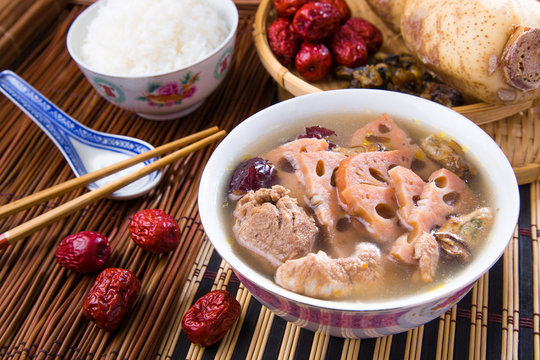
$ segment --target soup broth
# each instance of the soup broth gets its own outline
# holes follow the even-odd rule
[[[395,241],[376,239],[362,230],[364,226],[358,226],[357,216],[345,216],[337,222],[337,234],[346,248],[334,253],[325,239],[329,232],[325,230],[306,195],[305,183],[299,180],[293,164],[273,164],[277,169],[277,183],[290,190],[289,197],[295,198],[308,215],[316,220],[316,225],[319,231],[313,247],[310,251],[314,254],[321,250],[330,255],[330,259],[345,258],[354,254],[355,248],[359,242],[375,244],[380,251],[383,276],[375,281],[377,286],[366,286],[343,296],[331,296],[312,294],[305,295],[323,298],[354,300],[392,299],[430,290],[442,286],[466,267],[468,263],[449,255],[439,247],[440,254],[434,275],[430,281],[422,281],[417,264],[401,261],[391,254]],[[268,158],[273,149],[296,139],[298,135],[304,133],[306,127],[319,126],[334,131],[335,135],[330,136],[326,139],[339,148],[348,148],[351,137],[358,129],[377,119],[380,114],[342,114],[330,117],[310,118],[295,127],[277,127],[268,131],[271,135],[261,140],[245,154],[245,159],[256,157]],[[238,201],[227,199],[222,213],[231,225],[229,235],[235,252],[254,269],[270,279],[274,280],[276,275],[276,266],[262,256],[239,244],[232,229],[235,222],[234,213]],[[478,200],[475,208],[485,207],[490,209],[489,189],[480,164],[476,162],[474,156],[465,152],[464,156],[477,173],[464,181]],[[412,139],[412,144],[417,144],[430,135],[436,134],[436,130],[418,126],[415,120],[391,118],[395,123],[401,129]],[[472,260],[485,244],[489,230],[483,229],[484,238],[475,240],[474,244],[468,244],[467,250]],[[423,172],[422,177],[426,184],[432,168]],[[430,160],[426,160],[438,170],[443,167]],[[432,235],[440,227],[440,223],[436,227],[428,229]],[[392,212],[389,217],[396,216]],[[423,169],[415,172],[422,173]],[[444,138],[444,134],[437,134]],[[355,226],[350,225],[355,221]]]

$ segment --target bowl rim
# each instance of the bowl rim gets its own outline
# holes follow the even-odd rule
[[[237,126],[222,140],[207,162],[200,181],[198,197],[198,205],[201,222],[208,237],[216,250],[225,261],[242,276],[267,292],[305,306],[337,311],[364,312],[377,311],[389,311],[421,306],[442,300],[458,293],[472,284],[485,273],[499,260],[511,239],[519,217],[520,201],[517,181],[511,166],[506,156],[492,138],[470,120],[453,110],[431,101],[410,95],[382,90],[364,89],[341,89],[303,95],[275,104],[252,115]],[[213,167],[224,173],[231,174],[221,152],[228,147],[237,146],[238,135],[258,122],[274,113],[284,114],[286,110],[308,101],[323,101],[325,97],[339,96],[350,92],[357,93],[364,98],[383,96],[387,104],[391,100],[411,101],[425,108],[423,112],[434,111],[450,112],[447,116],[452,116],[458,127],[464,127],[463,133],[471,133],[481,142],[486,154],[482,159],[488,159],[494,164],[489,166],[502,169],[502,173],[497,175],[497,182],[488,177],[493,190],[497,190],[509,200],[509,205],[501,211],[506,214],[503,221],[496,222],[505,232],[504,234],[492,232],[491,236],[499,239],[488,251],[484,250],[479,258],[486,261],[475,263],[476,271],[472,274],[468,271],[461,271],[449,282],[427,292],[409,295],[403,298],[380,301],[340,301],[324,300],[301,295],[285,289],[253,269],[232,252],[226,233],[223,233],[220,226],[218,206],[225,202],[225,194],[219,194],[219,186],[216,190],[216,177],[218,173]],[[502,185],[509,185],[502,192]],[[406,120],[407,114],[400,117]],[[502,214],[496,215],[502,219]],[[429,123],[434,127],[434,123]]]
[[[230,29],[225,39],[213,50],[200,59],[176,69],[139,75],[128,74],[122,75],[108,73],[97,70],[87,65],[74,49],[73,39],[75,31],[84,31],[85,34],[88,29],[83,29],[81,23],[87,17],[94,16],[106,0],[100,0],[89,6],[80,13],[71,24],[66,35],[66,45],[68,52],[74,61],[81,67],[98,75],[119,79],[132,79],[136,80],[170,75],[179,72],[187,70],[200,64],[211,58],[224,49],[227,45],[236,35],[239,22],[239,16],[237,7],[232,0],[220,0],[219,3],[223,3],[235,11],[231,11],[233,18],[231,22],[233,25]],[[207,2],[211,7],[215,7],[215,2]]]

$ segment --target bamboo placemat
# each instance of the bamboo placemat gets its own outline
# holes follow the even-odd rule
[[[186,284],[184,291],[188,296],[187,306],[192,298],[196,298],[215,288],[225,288],[234,293],[241,302],[244,311],[239,321],[223,341],[209,348],[201,348],[193,345],[181,334],[172,357],[181,359],[369,359],[539,359],[539,256],[537,226],[540,220],[540,181],[529,185],[520,187],[522,210],[514,235],[504,255],[489,272],[480,278],[466,297],[442,316],[422,326],[401,334],[373,339],[352,340],[333,337],[305,330],[276,316],[256,300],[251,297],[226,263],[213,250],[211,243],[206,239],[191,272],[193,279]]]
[[[205,163],[214,146],[191,155],[169,167],[159,188],[142,198],[128,201],[103,200],[55,223],[0,254],[0,358],[158,359],[273,359],[277,358],[306,359],[459,359],[538,358],[540,353],[539,338],[539,257],[537,227],[540,217],[540,183],[520,187],[522,210],[514,237],[502,259],[481,279],[458,305],[436,320],[406,333],[376,339],[346,340],[304,330],[276,316],[251,297],[206,239],[198,217],[196,200],[198,181]],[[251,40],[251,34],[255,5],[239,5],[240,19],[236,49],[230,72],[221,87],[195,112],[182,120],[166,122],[151,122],[114,107],[97,95],[71,60],[65,48],[65,35],[70,24],[83,7],[71,3],[42,35],[38,44],[19,57],[12,69],[71,115],[94,129],[140,137],[156,146],[213,125],[229,130],[250,115],[274,102],[276,91],[274,83],[260,64]],[[80,307],[96,275],[79,275],[55,265],[54,253],[57,243],[66,235],[83,230],[100,231],[110,238],[113,251],[110,265],[129,268],[137,274],[143,285],[141,296],[119,329],[109,335],[82,317]],[[0,102],[0,195],[0,205],[72,178],[70,169],[54,145],[18,108],[2,97]],[[243,309],[240,319],[221,342],[208,348],[193,347],[181,331],[180,320],[194,299],[215,288],[226,288],[240,300]],[[130,218],[138,209],[158,206],[178,219],[182,229],[182,245],[169,256],[150,255],[134,246],[127,233]],[[0,230],[4,231],[79,195],[86,190],[79,190],[1,221]]]

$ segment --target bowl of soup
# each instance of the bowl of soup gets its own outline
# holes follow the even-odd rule
[[[132,1],[118,0],[102,0],[86,8],[70,26],[66,41],[68,51],[95,90],[104,98],[113,104],[151,120],[170,120],[185,116],[196,110],[224,79],[232,62],[238,21],[238,11],[232,0],[217,1],[199,0],[136,0]]]
[[[512,168],[501,149],[483,130],[457,112],[419,97],[381,90],[343,89],[304,95],[275,104],[253,115],[235,127],[216,149],[206,165],[200,184],[198,202],[202,224],[212,244],[255,298],[279,316],[304,328],[346,338],[362,338],[382,336],[403,332],[435,319],[456,304],[500,258],[513,234],[519,211],[519,191]]]

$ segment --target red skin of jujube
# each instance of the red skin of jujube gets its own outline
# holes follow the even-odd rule
[[[210,292],[198,299],[186,313],[182,320],[182,328],[190,341],[201,346],[210,346],[222,339],[238,318],[241,312],[241,305],[230,293],[225,290],[215,290]]]
[[[316,0],[319,2],[327,3],[331,3],[335,6],[337,10],[340,15],[340,22],[343,23],[347,21],[351,16],[351,13],[349,8],[347,4],[344,0]]]
[[[132,219],[129,226],[129,232],[131,237],[137,245],[146,250],[153,253],[164,253],[172,251],[177,247],[180,241],[180,229],[176,220],[160,209],[145,209],[137,212]]]
[[[350,67],[356,67],[366,64],[368,57],[368,51],[363,38],[347,29],[343,26],[333,35],[330,45],[331,52],[336,63]]]
[[[332,3],[312,2],[308,2],[301,7],[295,14],[292,21],[292,27],[299,37],[306,41],[310,41],[314,42],[322,40],[330,35],[339,27],[340,21],[340,15],[337,9]]]
[[[301,41],[291,28],[291,24],[289,20],[285,18],[278,18],[270,25],[267,32],[269,44],[274,54],[280,63],[285,66],[290,66],[294,63],[294,59]]]
[[[114,268],[107,268],[100,273],[96,279],[83,304],[83,315],[90,320],[94,321],[100,328],[106,331],[113,331],[119,326],[128,310],[136,300],[141,290],[141,284],[137,277],[130,271],[126,269]]]
[[[383,40],[383,36],[381,31],[371,23],[365,19],[359,18],[351,18],[343,25],[341,31],[347,31],[363,38],[364,42],[369,54],[373,54],[380,50],[382,46]]]
[[[243,161],[234,169],[229,185],[228,193],[231,200],[237,200],[242,196],[251,190],[255,191],[261,188],[269,188],[274,185],[277,177],[277,172],[273,164],[266,160],[260,157],[256,157]]]
[[[274,0],[274,6],[279,16],[282,17],[288,18],[292,17],[299,8],[309,0]]]
[[[324,78],[329,72],[332,66],[332,56],[328,48],[323,44],[319,44],[308,42],[304,42],[297,54],[295,61],[296,69],[302,77],[309,81],[318,81]]]
[[[91,273],[105,268],[109,259],[111,251],[108,239],[103,235],[97,232],[91,231],[83,231],[68,236],[61,241],[56,250],[56,258],[58,263],[62,266],[81,273]]]

